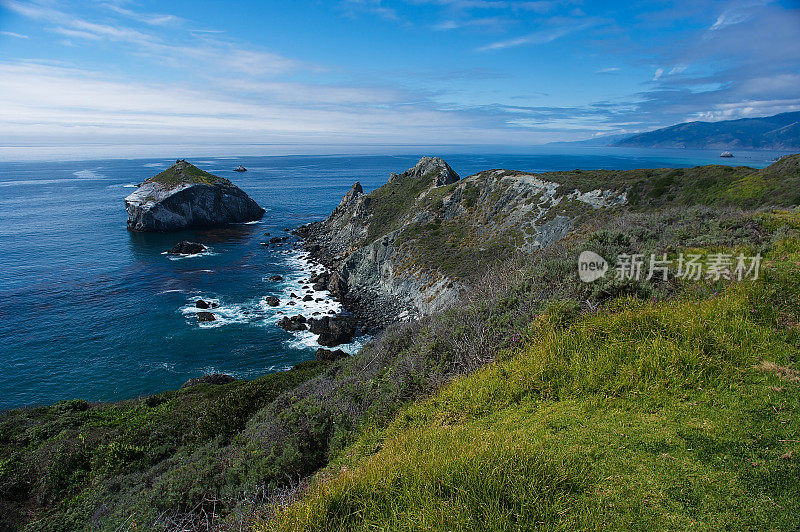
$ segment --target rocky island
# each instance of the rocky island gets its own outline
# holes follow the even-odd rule
[[[260,219],[265,211],[243,191],[228,180],[206,172],[182,159],[178,159],[172,166],[142,183],[137,190],[125,198],[125,204],[128,215],[128,230],[146,232],[167,232],[191,229],[216,227],[234,223],[241,223]]]

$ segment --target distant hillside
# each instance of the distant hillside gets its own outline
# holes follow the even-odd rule
[[[699,121],[683,123],[649,132],[635,135],[613,142],[611,146],[630,147],[715,149],[743,149],[792,150],[800,147],[800,111],[771,116],[714,122],[703,122]]]

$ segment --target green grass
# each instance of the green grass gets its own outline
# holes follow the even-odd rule
[[[146,180],[145,183],[159,183],[171,188],[181,184],[216,184],[221,183],[226,184],[230,183],[228,180],[202,170],[193,165],[187,163],[181,169],[174,165],[160,173]]]
[[[367,196],[367,207],[371,216],[364,244],[367,244],[397,228],[400,219],[407,214],[421,193],[429,188],[435,176],[435,171],[414,178],[400,179],[394,180],[371,192]]]
[[[731,284],[718,295],[698,299],[690,294],[664,303],[625,297],[613,301],[600,312],[579,317],[552,310],[539,315],[524,332],[525,345],[506,351],[497,361],[448,385],[433,397],[409,405],[386,427],[365,428],[356,442],[320,476],[305,497],[259,528],[266,530],[568,530],[794,529],[800,519],[800,428],[800,383],[780,379],[775,371],[756,369],[766,361],[796,372],[800,361],[800,287],[796,236],[775,248],[793,250],[772,255],[759,282]]]

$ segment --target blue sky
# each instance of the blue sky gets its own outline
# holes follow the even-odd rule
[[[196,2],[0,0],[0,146],[175,144],[202,146],[247,144],[404,145],[478,144],[522,146],[647,130],[687,120],[719,120],[800,110],[800,7],[797,1],[631,1],[377,0]]]

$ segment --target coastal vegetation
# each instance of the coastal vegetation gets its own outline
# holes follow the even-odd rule
[[[230,181],[200,169],[194,165],[186,163],[184,160],[178,160],[178,162],[158,174],[147,179],[144,183],[157,183],[170,188],[183,184],[208,184],[212,185],[218,183],[230,184]]]
[[[143,529],[383,530],[658,529],[793,529],[800,517],[800,420],[797,415],[800,398],[800,228],[798,155],[764,169],[701,167],[693,169],[537,174],[567,191],[616,190],[627,193],[627,206],[582,210],[569,235],[541,249],[525,251],[509,244],[506,253],[484,252],[478,272],[443,262],[458,256],[459,246],[478,247],[484,217],[501,227],[503,194],[518,194],[519,204],[542,200],[474,178],[414,193],[396,185],[369,200],[427,206],[433,217],[417,224],[396,219],[407,212],[382,207],[381,230],[405,233],[406,256],[432,261],[427,266],[462,278],[470,286],[458,306],[388,327],[356,355],[331,363],[304,363],[291,371],[220,386],[204,385],[105,406],[73,401],[42,408],[13,410],[0,415],[0,521],[5,527],[36,530]],[[729,252],[763,256],[758,280],[602,279],[590,284],[577,279],[576,258],[582,250],[593,250],[613,264],[621,255]],[[461,227],[441,213],[454,195],[465,208]],[[429,236],[454,254],[438,254],[420,244]]]

